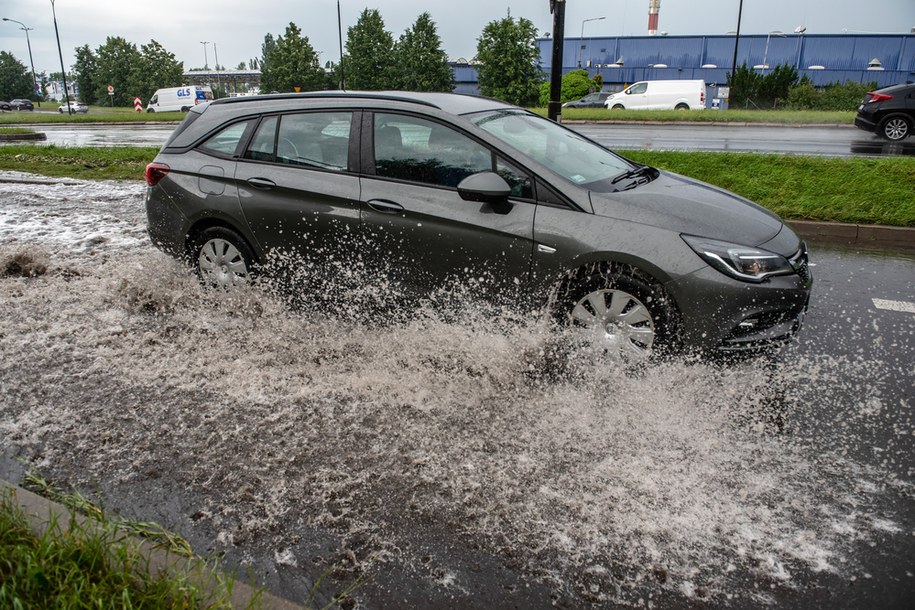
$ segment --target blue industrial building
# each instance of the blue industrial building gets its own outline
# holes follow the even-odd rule
[[[740,35],[737,51],[737,62],[764,72],[782,64],[794,66],[801,77],[808,75],[816,86],[852,81],[865,83],[876,82],[879,87],[915,80],[915,34],[788,34],[773,32],[766,35]],[[619,90],[623,85],[643,80],[682,79],[701,79],[710,85],[724,85],[732,68],[735,40],[734,35],[682,36],[661,36],[565,38],[563,48],[563,73],[585,68],[592,76],[601,74],[607,90]],[[476,70],[472,64],[453,64],[458,92],[478,93]],[[549,37],[537,40],[545,74],[550,73],[553,42]]]

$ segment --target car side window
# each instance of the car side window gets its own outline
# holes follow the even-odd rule
[[[256,131],[251,143],[245,153],[244,158],[261,161],[273,161],[275,152],[276,134],[278,119],[277,117],[269,117],[262,120]]]
[[[349,142],[352,112],[316,112],[310,113],[287,114],[281,117],[276,144],[276,162],[286,164],[338,171],[345,171],[348,167],[348,158]]]
[[[630,90],[630,94],[641,94],[646,92],[648,87],[648,83],[637,83],[635,86],[634,84]]]
[[[492,153],[488,149],[460,132],[435,122],[415,117],[394,114],[376,113],[374,121],[374,146],[375,172],[377,176],[454,188],[467,176],[484,171],[493,171]]]
[[[221,155],[231,156],[235,154],[237,148],[249,124],[249,121],[242,121],[242,122],[231,124],[218,132],[206,140],[199,148],[205,151]]]
[[[496,165],[496,172],[508,183],[511,188],[511,197],[532,200],[535,198],[534,193],[533,181],[529,176],[501,158],[497,158]]]

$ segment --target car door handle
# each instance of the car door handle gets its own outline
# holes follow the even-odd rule
[[[258,189],[271,189],[275,187],[276,183],[271,180],[264,178],[253,177],[246,180],[247,183],[251,186]]]
[[[378,212],[391,214],[401,212],[404,210],[403,206],[397,203],[386,200],[374,199],[367,202],[367,205]]]

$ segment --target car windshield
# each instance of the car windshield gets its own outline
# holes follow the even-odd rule
[[[631,163],[574,132],[550,120],[522,110],[500,110],[474,114],[468,117],[476,125],[521,152],[537,161],[574,184],[596,191],[619,191],[620,185],[613,182],[615,178],[635,168]]]

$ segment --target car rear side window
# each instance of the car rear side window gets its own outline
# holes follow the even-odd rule
[[[274,160],[276,137],[276,132],[279,118],[274,116],[263,119],[257,129],[250,145],[245,153],[244,158],[254,160],[271,162]]]
[[[460,132],[435,122],[415,117],[392,114],[379,113],[375,115],[374,138],[375,172],[377,176],[454,188],[467,176],[484,171],[493,171],[492,153],[485,147]]]
[[[224,128],[206,140],[206,141],[198,147],[204,151],[223,156],[232,156],[235,154],[239,144],[243,137],[250,121],[244,121],[232,124]]]
[[[282,115],[280,123],[276,138],[276,163],[295,165],[328,170],[343,171],[348,168],[349,141],[352,118],[352,112],[317,112]]]

